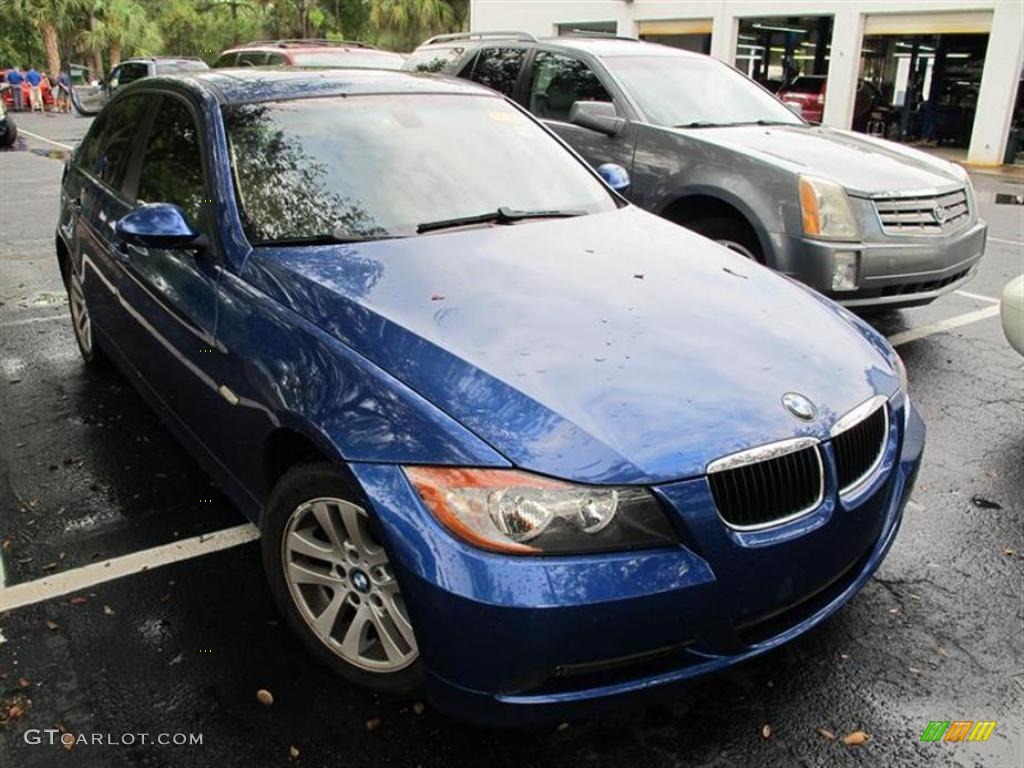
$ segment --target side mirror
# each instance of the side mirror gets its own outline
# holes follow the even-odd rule
[[[153,203],[137,207],[115,223],[115,235],[125,243],[145,247],[165,249],[201,246],[199,233],[193,229],[180,207],[166,203]]]
[[[626,169],[620,165],[611,163],[606,163],[601,165],[597,168],[597,172],[601,177],[611,188],[617,192],[622,193],[630,186],[631,181],[628,173]]]
[[[618,135],[626,125],[626,121],[617,115],[614,104],[609,102],[589,101],[575,101],[570,109],[569,116],[569,123],[610,136]]]

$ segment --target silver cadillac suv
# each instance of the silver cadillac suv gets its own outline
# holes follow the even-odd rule
[[[913,149],[865,135],[808,124],[767,91],[731,67],[707,56],[625,38],[569,37],[539,40],[523,32],[466,39],[466,51],[445,70],[491,87],[530,110],[593,165],[618,164],[627,169],[629,186],[620,190],[635,203],[800,280],[849,307],[903,307],[925,304],[969,281],[984,251],[987,226],[978,216],[969,176],[961,167]],[[422,60],[435,42],[418,49]]]

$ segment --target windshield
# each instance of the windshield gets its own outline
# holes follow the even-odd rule
[[[365,50],[351,51],[340,51],[300,52],[290,51],[295,66],[312,68],[319,67],[368,68],[391,69],[397,70],[402,68],[405,60],[401,55],[391,53]]]
[[[802,121],[781,102],[735,70],[711,58],[681,56],[632,56],[606,57],[602,62],[620,80],[651,122],[665,126],[706,126],[765,122],[802,125]]]
[[[223,107],[242,221],[253,244],[285,240],[413,236],[422,224],[485,214],[503,208],[515,211],[569,211],[586,214],[614,209],[617,203],[601,182],[544,130],[504,100],[489,96],[418,94],[318,98]]]

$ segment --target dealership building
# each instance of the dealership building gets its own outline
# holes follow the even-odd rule
[[[471,31],[513,30],[543,37],[572,34],[610,34],[632,37],[704,53],[735,65],[813,119],[834,127],[858,130],[896,140],[957,149],[971,164],[998,165],[1021,157],[1022,101],[1021,82],[1024,59],[1024,0],[622,0],[470,0]]]

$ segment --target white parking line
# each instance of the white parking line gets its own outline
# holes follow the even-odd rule
[[[30,318],[12,321],[0,322],[0,327],[5,328],[14,327],[45,322],[49,322],[68,319],[70,316],[68,312],[64,314]]]
[[[238,526],[156,547],[59,573],[34,581],[7,587],[0,586],[0,613],[83,590],[108,581],[248,543],[259,538],[259,531],[251,523]]]
[[[1019,241],[1000,238],[992,237],[988,237],[987,240],[991,242],[1012,245],[1020,247],[1024,246],[1024,242]]]
[[[55,141],[46,137],[38,135],[19,127],[18,133],[24,135],[43,141],[68,150],[73,150],[74,146]]]
[[[999,304],[1000,300],[996,298],[970,292],[961,290],[957,290],[953,292],[959,295],[973,299],[992,303]]]
[[[997,316],[1001,310],[997,305],[953,317],[896,334],[887,338],[894,347],[935,334]]]

